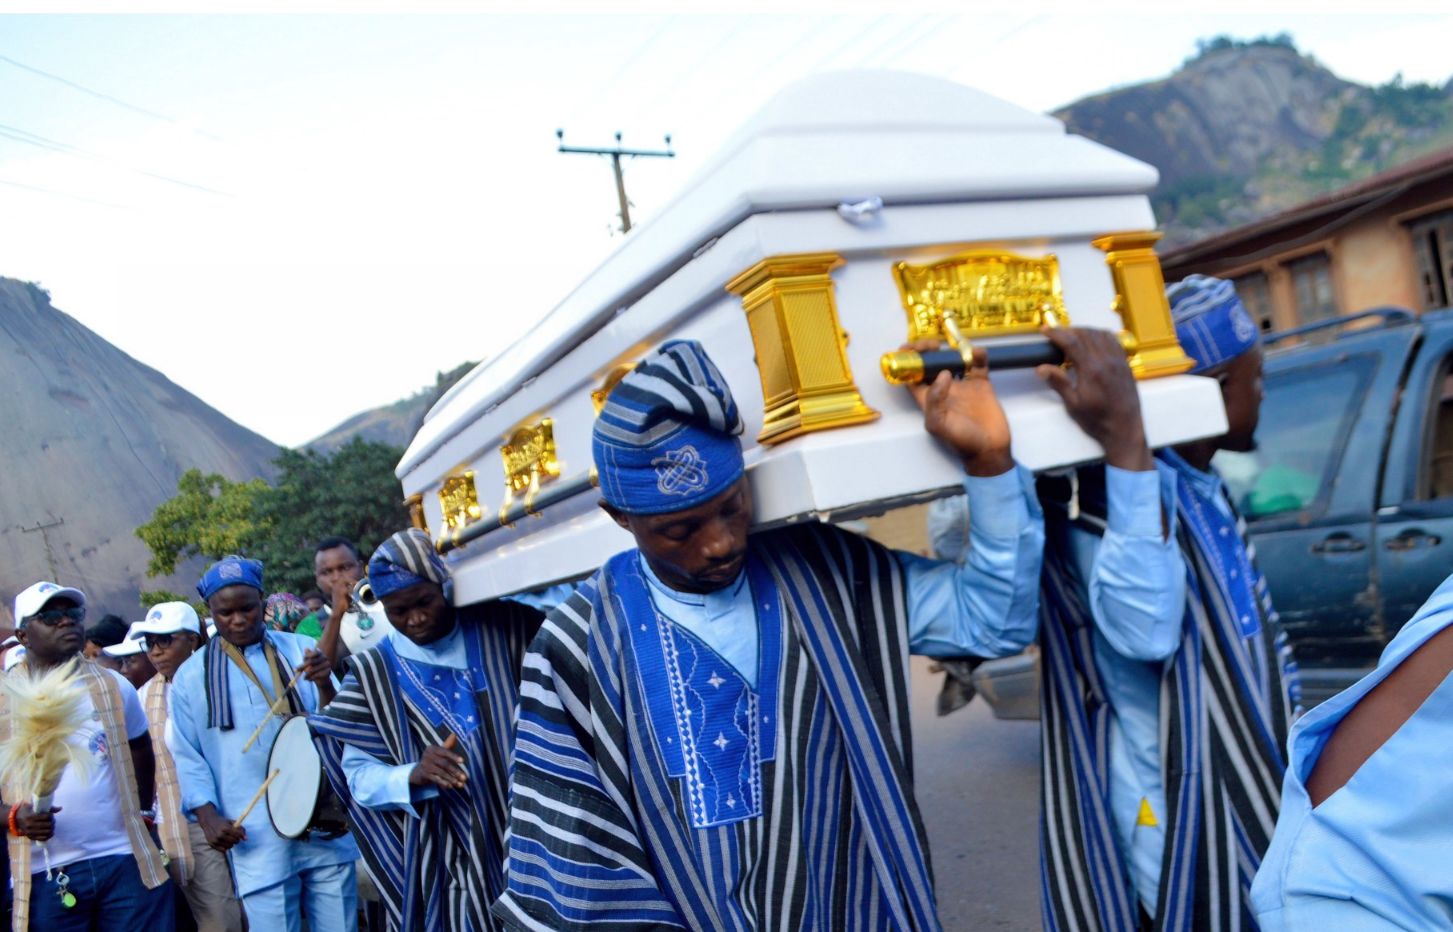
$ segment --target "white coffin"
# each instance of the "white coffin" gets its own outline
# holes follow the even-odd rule
[[[446,479],[472,469],[484,520],[491,523],[506,495],[500,446],[520,424],[551,418],[563,482],[590,469],[591,394],[616,365],[637,361],[652,347],[671,337],[700,339],[731,385],[746,423],[744,442],[759,524],[866,513],[935,496],[960,484],[962,468],[924,433],[920,414],[906,390],[887,384],[879,371],[879,356],[904,342],[908,323],[891,268],[899,261],[930,262],[971,249],[1003,249],[1023,256],[1057,256],[1065,307],[1074,324],[1121,330],[1107,257],[1091,240],[1118,231],[1150,230],[1155,225],[1147,195],[1158,179],[1154,168],[1064,130],[1061,123],[945,80],[894,72],[850,72],[812,77],[785,89],[754,117],[660,215],[634,229],[615,252],[520,341],[467,376],[432,409],[397,469],[407,495],[421,495],[423,515],[434,538],[446,535],[438,492]],[[763,423],[762,387],[742,299],[724,289],[736,276],[770,256],[836,252],[845,262],[832,273],[838,318],[848,337],[846,355],[863,402],[882,415],[871,423],[814,432],[765,447],[755,441]],[[598,495],[588,491],[449,553],[461,605],[584,574],[632,542],[597,508]],[[1034,471],[1096,459],[1103,452],[1071,422],[1057,397],[1025,370],[992,376],[1013,425],[1015,458]],[[1174,375],[1139,382],[1148,437],[1155,447],[1222,433],[1226,424],[1218,388],[1211,379]],[[881,210],[850,219],[838,207],[881,197]]]

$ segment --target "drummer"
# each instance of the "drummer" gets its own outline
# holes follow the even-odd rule
[[[351,813],[364,859],[395,928],[424,928],[426,916],[441,916],[436,929],[485,931],[497,928],[488,905],[503,892],[502,863],[508,769],[521,657],[542,616],[533,607],[503,600],[455,610],[449,571],[423,531],[412,529],[395,534],[378,548],[367,565],[369,583],[386,610],[392,631],[373,649],[353,656],[351,669],[334,703],[310,719],[339,795],[352,800]],[[557,588],[529,598],[559,601],[566,594]]]
[[[334,697],[330,663],[309,638],[264,628],[263,565],[258,561],[230,556],[210,566],[197,587],[216,623],[218,634],[179,668],[172,683],[168,743],[177,767],[183,809],[199,824],[210,847],[231,854],[237,889],[251,929],[299,932],[301,913],[306,912],[310,932],[357,932],[355,861],[358,855],[352,837],[284,839],[271,827],[266,806],[257,805],[236,825],[265,783],[269,748],[286,715],[314,712]],[[247,751],[242,749],[261,725],[260,735]],[[281,703],[280,714],[270,712]]]
[[[155,768],[157,825],[163,847],[169,858],[168,871],[186,900],[199,932],[241,932],[243,926],[241,909],[225,854],[211,847],[200,825],[187,819],[182,810],[176,763],[165,742],[169,712],[169,694],[175,673],[203,642],[202,626],[194,609],[186,602],[167,602],[154,605],[143,620],[131,625],[129,639],[142,645],[157,673],[139,691],[148,723],[156,764]]]

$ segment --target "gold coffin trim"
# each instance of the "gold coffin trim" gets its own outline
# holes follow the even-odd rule
[[[879,418],[879,413],[864,402],[855,383],[846,354],[847,334],[843,331],[836,308],[831,270],[845,263],[841,256],[831,253],[770,256],[738,275],[725,288],[741,298],[753,341],[764,400],[764,424],[757,441],[764,445],[776,444],[810,432],[865,423]]]
[[[428,535],[429,532],[422,493],[415,493],[406,498],[403,503],[408,513],[412,527],[422,530]]]
[[[534,424],[524,424],[512,431],[508,440],[500,449],[504,469],[506,488],[506,501],[523,492],[537,490],[539,485],[560,476],[561,467],[556,455],[556,446],[553,436],[553,420],[547,417]]]
[[[452,475],[445,479],[438,494],[443,514],[446,532],[458,531],[482,518],[483,514],[476,488],[474,471],[469,470],[460,474]]]
[[[900,261],[892,269],[909,321],[908,342],[924,339],[948,340],[942,324],[943,316],[951,316],[967,337],[987,337],[1038,333],[1052,312],[1058,325],[1068,325],[1056,255],[1029,257],[999,249],[973,249],[922,266]]]
[[[1093,240],[1092,244],[1106,253],[1106,262],[1110,269],[1116,293],[1114,307],[1135,341],[1136,350],[1128,359],[1136,378],[1144,379],[1183,373],[1193,368],[1194,362],[1184,351],[1177,340],[1166,295],[1162,270],[1153,246],[1163,235],[1152,230],[1108,234]]]

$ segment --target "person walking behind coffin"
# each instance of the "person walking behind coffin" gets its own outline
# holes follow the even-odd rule
[[[488,907],[503,891],[502,867],[508,778],[521,657],[543,618],[539,611],[507,599],[457,609],[452,606],[452,579],[425,532],[413,528],[393,535],[378,548],[368,563],[368,582],[382,603],[393,629],[375,648],[352,656],[350,672],[333,703],[309,720],[339,796],[350,800],[350,813],[366,865],[395,928],[433,932],[486,932],[496,927]],[[554,589],[556,602],[570,593]]]
[[[1449,748],[1453,746],[1453,579],[1447,579],[1387,646],[1376,668],[1352,686],[1303,715],[1292,728],[1280,816],[1271,843],[1251,890],[1256,917],[1265,932],[1296,930],[1352,932],[1393,929],[1453,930],[1453,874],[1448,863],[1453,841],[1453,798],[1448,791]]]
[[[121,659],[105,654],[105,649],[125,642],[128,625],[121,617],[113,614],[106,614],[86,631],[86,643],[83,649],[84,656],[101,666],[121,672]]]
[[[549,616],[525,658],[512,781],[507,890],[494,909],[509,929],[662,928],[795,930],[939,928],[924,830],[913,794],[908,701],[908,652],[1007,655],[1021,650],[1034,636],[1043,528],[1024,473],[1010,459],[1008,425],[983,368],[916,390],[928,427],[965,464],[975,524],[972,554],[963,566],[889,550],[863,537],[814,522],[750,536],[752,493],[744,472],[738,409],[721,375],[698,342],[672,340],[615,386],[594,426],[593,451],[606,511],[634,536],[637,548],[617,555]]]
[[[376,607],[355,606],[352,597],[354,588],[364,576],[365,569],[362,557],[356,545],[346,537],[333,536],[325,538],[318,543],[314,554],[315,580],[330,606],[322,620],[323,635],[319,636],[319,645],[332,644],[330,659],[340,670],[346,667],[345,659],[377,645],[385,633],[383,612]],[[331,638],[325,637],[329,632],[336,632]]]
[[[81,590],[38,581],[13,600],[19,638],[27,652],[7,677],[34,677],[73,662],[86,686],[88,719],[72,741],[84,746],[93,759],[88,776],[69,767],[63,772],[49,811],[39,814],[14,786],[4,787],[10,822],[9,852],[13,886],[13,929],[22,932],[32,927],[43,932],[83,932],[94,929],[169,931],[174,923],[173,891],[167,885],[166,867],[146,822],[152,805],[153,759],[146,719],[134,688],[118,673],[83,659],[85,598]],[[15,708],[0,697],[0,738],[9,738]]]
[[[120,661],[120,674],[140,693],[145,686],[157,673],[146,652],[145,645],[139,641],[132,639],[131,634],[135,627],[134,622],[126,636],[120,643],[103,648],[102,655]]]
[[[1219,379],[1226,405],[1228,434],[1159,452],[1152,472],[1141,434],[1106,448],[1106,465],[1080,469],[1073,483],[1041,480],[1047,522],[1041,641],[1043,757],[1041,867],[1047,930],[1218,929],[1251,926],[1247,894],[1275,821],[1284,762],[1281,749],[1298,691],[1295,667],[1242,524],[1210,462],[1217,449],[1252,450],[1261,397],[1261,358],[1256,329],[1229,282],[1194,275],[1167,290],[1179,341],[1196,362],[1194,372]],[[1106,337],[1092,358],[1081,352],[1071,370],[1044,367],[1040,372],[1063,397],[1072,416],[1090,433],[1107,421],[1141,425],[1138,399],[1121,351]],[[1107,405],[1085,404],[1084,391],[1105,384]],[[1080,338],[1071,333],[1050,334],[1061,346]]]
[[[165,602],[153,606],[142,621],[133,624],[128,637],[143,646],[157,674],[139,691],[148,722],[152,747],[155,755],[157,821],[164,850],[169,857],[168,872],[184,895],[199,932],[242,932],[242,914],[225,854],[210,846],[201,825],[187,819],[182,808],[177,768],[165,739],[169,721],[169,694],[178,669],[202,644],[202,627],[194,609],[184,602]]]
[[[263,567],[260,562],[231,555],[210,566],[197,588],[215,619],[218,633],[180,667],[172,683],[167,741],[179,774],[182,809],[196,819],[212,848],[230,853],[238,892],[251,929],[299,932],[301,915],[306,914],[310,932],[357,932],[355,846],[351,836],[284,839],[272,828],[266,806],[254,806],[240,827],[234,824],[266,780],[267,752],[286,714],[314,713],[334,695],[329,662],[309,638],[263,629]],[[261,724],[261,735],[246,752],[241,749]],[[285,688],[300,667],[303,673],[294,688]],[[282,715],[269,712],[277,700],[283,703]]]

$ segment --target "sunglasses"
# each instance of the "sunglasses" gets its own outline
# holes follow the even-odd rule
[[[83,622],[86,615],[84,607],[72,607],[65,609],[53,609],[41,611],[29,616],[26,620],[37,620],[51,627],[55,627],[68,620],[78,623]]]
[[[169,648],[173,643],[176,637],[176,634],[149,634],[144,636],[144,641],[147,652],[157,648],[164,649]]]

